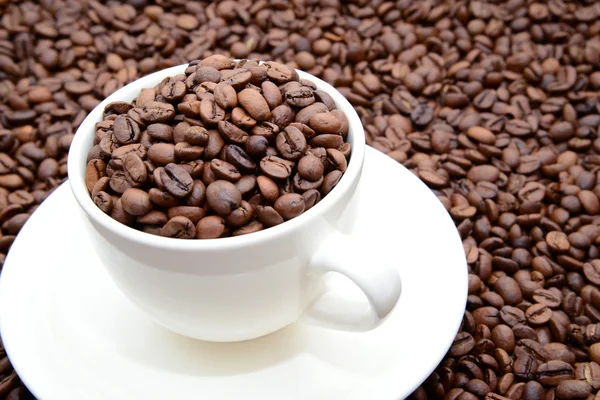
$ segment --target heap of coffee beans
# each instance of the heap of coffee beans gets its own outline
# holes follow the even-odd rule
[[[40,0],[36,2],[0,0],[0,265],[20,229],[37,206],[66,176],[66,155],[72,136],[89,111],[113,91],[150,72],[219,54],[235,57],[275,61],[310,73],[335,86],[355,107],[366,131],[367,143],[403,164],[428,184],[453,217],[463,240],[469,268],[469,298],[463,324],[448,355],[410,398],[417,400],[594,399],[600,387],[600,289],[599,240],[600,150],[599,130],[600,50],[600,3],[593,0],[418,0],[281,0],[153,1]],[[0,345],[0,399],[32,399],[22,385]]]
[[[97,123],[94,145],[89,152],[85,183],[96,205],[115,220],[146,232],[172,238],[207,239],[243,235],[281,224],[298,216],[313,206],[336,186],[346,169],[352,146],[345,140],[349,129],[347,116],[337,109],[333,98],[309,80],[301,80],[293,68],[276,62],[238,61],[220,54],[190,63],[184,74],[166,78],[153,88],[144,89],[134,103],[114,102],[106,105],[103,121]]]

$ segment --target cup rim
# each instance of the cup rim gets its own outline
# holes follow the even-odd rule
[[[242,246],[258,245],[287,233],[301,229],[336,206],[339,201],[349,194],[354,184],[360,176],[364,159],[366,144],[364,130],[360,119],[355,109],[344,96],[331,85],[316,77],[303,71],[297,70],[300,79],[308,79],[315,83],[318,89],[326,92],[334,99],[337,108],[345,113],[348,118],[351,142],[351,154],[347,169],[336,186],[314,206],[309,210],[295,218],[273,227],[245,235],[212,239],[191,239],[187,240],[158,236],[138,230],[116,221],[97,207],[91,198],[85,183],[86,158],[90,148],[90,138],[95,132],[94,125],[101,120],[104,107],[112,102],[136,98],[142,89],[152,87],[167,77],[183,74],[189,63],[164,69],[145,76],[123,87],[106,98],[91,111],[78,128],[70,146],[67,164],[68,180],[76,201],[91,221],[108,231],[134,243],[155,248],[182,251],[215,250],[225,250]]]

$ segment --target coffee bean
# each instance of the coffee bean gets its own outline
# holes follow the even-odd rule
[[[113,131],[113,135],[116,141],[120,144],[129,144],[134,143],[138,141],[141,133],[139,127],[136,122],[124,115],[119,115],[114,122]]]
[[[562,381],[573,379],[574,375],[574,371],[571,365],[562,361],[557,360],[553,360],[546,363],[539,365],[537,372],[537,378],[542,385],[549,386],[556,386]]]
[[[288,178],[291,174],[293,165],[291,162],[276,156],[265,156],[260,162],[260,168],[263,173],[267,176],[273,179],[284,179]]]
[[[179,165],[172,163],[168,163],[160,173],[160,177],[165,188],[171,194],[176,197],[184,197],[191,193],[193,181],[189,173]]]
[[[206,197],[209,207],[221,216],[226,216],[241,205],[242,197],[241,199],[241,194],[237,188],[231,182],[224,180],[217,180],[206,187]]]
[[[295,161],[302,157],[306,151],[307,147],[306,139],[300,130],[292,126],[289,126],[276,137],[276,145],[277,149],[284,159]]]
[[[309,122],[310,127],[316,131],[320,133],[338,133],[341,127],[341,123],[339,119],[335,117],[332,113],[326,112],[328,113],[318,113],[311,116]]]
[[[241,177],[240,173],[235,166],[225,161],[218,159],[213,159],[210,163],[210,167],[215,176],[220,179],[224,179],[233,182],[238,181]]]
[[[148,101],[142,108],[141,118],[146,124],[159,123],[164,123],[173,120],[175,114],[175,110],[172,104],[153,101]]]
[[[214,95],[216,103],[223,109],[227,109],[236,107],[238,102],[237,95],[236,91],[232,85],[226,82],[221,82],[217,84],[214,90]]]
[[[544,324],[549,321],[552,314],[552,310],[546,306],[542,304],[534,304],[526,310],[526,316],[527,320],[530,324],[535,326]]]
[[[534,379],[536,376],[536,372],[538,369],[538,362],[531,356],[527,354],[519,355],[514,362],[513,369],[515,376],[521,379],[528,380]]]
[[[591,385],[586,382],[581,381],[577,380],[564,380],[559,383],[556,388],[556,394],[559,399],[566,399],[585,398],[591,393],[592,389]]]
[[[148,177],[146,166],[141,158],[137,154],[133,153],[128,153],[123,159],[123,169],[125,176],[129,183],[133,187],[138,187],[144,184]]]
[[[106,164],[100,159],[95,159],[90,161],[87,165],[85,174],[86,186],[91,193],[94,186],[100,178],[106,175]]]
[[[275,109],[278,106],[282,104],[282,96],[280,91],[276,84],[270,81],[264,81],[261,85],[263,96],[271,110]]]
[[[301,214],[305,211],[305,204],[304,199],[301,195],[294,193],[288,193],[278,198],[275,202],[273,207],[283,218],[285,220],[289,220],[294,218]]]
[[[516,305],[522,301],[522,294],[520,288],[518,284],[512,277],[505,276],[498,279],[494,285],[496,292],[502,297],[506,304],[512,305]]]
[[[272,227],[283,223],[284,221],[283,217],[271,206],[258,206],[257,211],[257,216],[259,220],[264,226],[268,227]]]
[[[585,263],[583,267],[583,271],[584,275],[588,281],[595,285],[600,285],[600,262],[597,260],[593,260],[589,263]]]
[[[258,91],[251,89],[245,89],[238,93],[238,99],[239,103],[244,109],[254,120],[259,121],[263,121],[268,120],[271,116],[269,106],[267,102],[263,96]]]
[[[315,98],[312,90],[305,86],[300,85],[299,87],[287,91],[284,96],[285,102],[291,106],[303,108],[309,106],[315,102]]]
[[[552,231],[547,234],[546,238],[546,242],[551,249],[557,252],[565,252],[569,250],[570,244],[568,240],[567,235],[562,232],[558,231]]]
[[[168,221],[160,230],[160,235],[166,237],[184,239],[192,239],[196,237],[196,228],[190,219],[183,216],[175,216]]]
[[[122,205],[124,210],[129,214],[135,216],[139,216],[144,215],[151,211],[152,207],[152,203],[150,197],[148,193],[140,189],[134,188],[127,188],[123,193],[121,199]]]

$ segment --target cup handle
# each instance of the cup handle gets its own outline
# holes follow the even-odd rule
[[[331,272],[338,273],[350,279],[365,295],[369,303],[367,308],[364,301],[360,302],[337,295],[334,290],[328,290],[305,311],[303,319],[312,324],[339,330],[360,331],[371,330],[381,323],[389,314],[398,302],[402,289],[401,279],[397,268],[391,260],[393,254],[383,246],[376,248],[368,247],[349,235],[336,232],[328,235],[312,258],[310,264],[310,271],[320,276]]]

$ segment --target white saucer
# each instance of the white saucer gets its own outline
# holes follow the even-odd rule
[[[0,328],[5,347],[18,374],[36,397],[45,400],[88,400],[240,399],[315,400],[360,399],[395,400],[407,397],[438,365],[452,342],[462,320],[467,294],[467,269],[462,244],[452,221],[443,207],[425,185],[398,163],[369,147],[357,199],[361,212],[354,233],[367,243],[384,241],[397,250],[398,265],[403,281],[403,292],[399,303],[387,320],[374,331],[357,333],[338,331],[297,323],[269,336],[247,342],[228,344],[205,343],[179,336],[157,325],[132,305],[117,289],[103,269],[82,232],[84,218],[66,183],[57,189],[32,216],[18,236],[6,260],[0,281]]]

